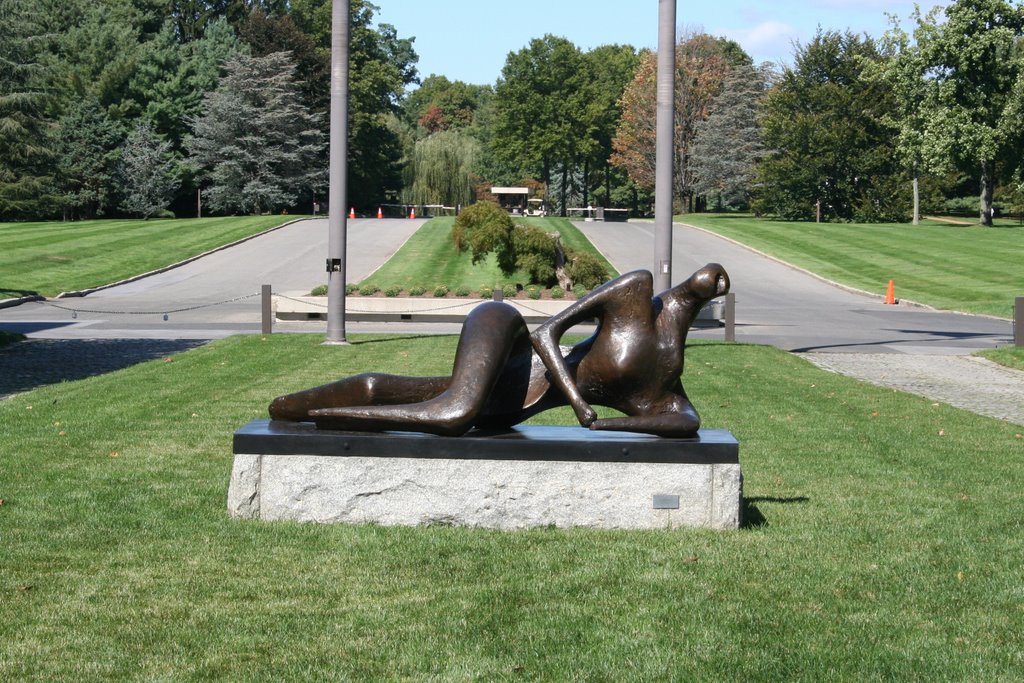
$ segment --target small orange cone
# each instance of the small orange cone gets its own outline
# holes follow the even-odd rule
[[[349,216],[347,216],[351,219],[355,219],[356,218],[356,214],[353,206],[352,208],[350,208]]]
[[[415,219],[416,217],[415,207],[412,207],[409,217],[411,219]]]
[[[382,219],[383,217],[382,211],[381,207],[378,207],[377,216],[378,219]]]
[[[894,292],[894,281],[890,280],[888,284],[887,291],[884,303],[887,304],[897,304],[895,297]]]

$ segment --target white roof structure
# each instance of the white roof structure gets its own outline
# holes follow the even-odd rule
[[[492,187],[489,191],[493,194],[516,194],[529,195],[529,188],[525,187]]]

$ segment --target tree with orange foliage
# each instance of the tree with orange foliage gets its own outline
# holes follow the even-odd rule
[[[673,190],[684,212],[693,210],[693,187],[695,178],[690,163],[691,149],[696,136],[697,124],[708,117],[713,99],[719,93],[730,66],[730,42],[704,34],[682,35],[676,49],[676,77],[674,143],[675,156]],[[621,101],[622,115],[613,144],[612,163],[624,169],[634,183],[645,188],[653,188],[655,183],[656,91],[657,57],[654,52],[644,54],[632,82],[627,86]]]

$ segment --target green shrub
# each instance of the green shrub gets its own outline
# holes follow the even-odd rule
[[[565,298],[565,290],[561,287],[556,285],[555,287],[551,288],[550,293],[551,298],[558,300]]]
[[[588,290],[596,287],[608,279],[608,275],[601,261],[590,253],[575,251],[567,254],[567,262],[565,268],[566,274],[574,284],[581,285]]]
[[[463,285],[461,285],[455,288],[454,293],[457,297],[464,297],[469,296],[470,292],[469,288]]]
[[[402,286],[393,285],[385,288],[384,292],[386,297],[396,297],[400,295],[403,290]]]
[[[358,291],[363,296],[371,296],[379,292],[381,290],[377,285],[367,284],[360,287]]]
[[[348,283],[350,284],[346,284],[345,289],[346,294],[351,295],[357,293],[359,290],[359,285],[352,283]],[[325,294],[326,292],[326,284],[325,287]]]
[[[529,299],[536,300],[540,299],[542,294],[543,288],[538,285],[532,284],[525,288],[526,293]]]
[[[547,285],[556,284],[555,269],[555,264],[558,253],[558,238],[534,226],[524,225],[517,225],[513,233],[513,247],[515,252],[517,268],[529,274],[531,281]]]
[[[413,297],[417,297],[421,296],[425,293],[426,289],[421,286],[417,285],[409,288],[409,295]]]
[[[968,197],[946,198],[940,203],[939,212],[946,215],[950,215],[968,217],[979,213],[979,200],[977,196]]]
[[[513,243],[514,226],[506,211],[493,202],[481,201],[464,208],[454,222],[452,230],[453,243],[459,251],[472,250],[474,264],[481,261],[491,252],[496,253],[499,268],[505,273],[514,273],[516,259]]]
[[[480,298],[485,299],[489,299],[493,298],[493,288],[488,286],[482,286],[479,288]]]
[[[573,293],[576,298],[579,299],[586,295],[588,292],[587,288],[580,284],[573,285]]]
[[[433,290],[433,296],[437,298],[446,297],[450,290],[447,285],[441,284],[436,286]]]
[[[326,296],[328,293],[328,285],[324,284],[316,287],[311,290],[310,296]],[[348,287],[346,287],[346,291],[348,291]]]
[[[502,286],[503,298],[515,298],[518,292],[518,289],[516,285],[511,283],[508,283]]]

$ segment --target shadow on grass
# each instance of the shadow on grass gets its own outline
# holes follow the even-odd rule
[[[768,503],[785,504],[804,503],[809,502],[809,498],[804,496],[790,497],[779,497],[761,496],[759,497],[744,497],[742,503],[742,521],[741,528],[748,529],[757,529],[769,526],[769,522],[760,510],[757,503]]]
[[[383,336],[370,339],[366,339],[350,340],[349,343],[354,346],[358,346],[376,344],[385,344],[431,338],[450,337],[457,337],[460,335],[454,334],[407,334],[403,335],[395,335]]]
[[[23,342],[0,348],[0,398],[59,382],[77,380],[111,372],[143,362],[172,355],[205,344],[206,340],[168,340],[122,339],[64,340],[30,339]]]
[[[36,290],[26,290],[14,288],[10,288],[0,285],[0,299],[17,298],[33,296],[39,296],[39,292]]]

